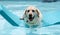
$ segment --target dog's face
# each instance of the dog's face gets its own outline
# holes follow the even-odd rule
[[[25,14],[29,21],[33,21],[34,19],[34,18],[38,17],[39,19],[39,13],[37,9],[34,7],[30,6],[25,10]]]

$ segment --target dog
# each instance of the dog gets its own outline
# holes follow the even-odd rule
[[[22,18],[19,19],[21,20],[23,20],[27,23],[24,23],[30,27],[36,27],[40,25],[42,23],[40,23],[42,20],[42,15],[40,11],[35,7],[34,6],[30,6],[26,9],[25,10],[24,14]]]

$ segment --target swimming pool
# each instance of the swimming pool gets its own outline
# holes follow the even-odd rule
[[[42,26],[43,25],[41,28],[37,28],[37,31],[33,31],[35,30],[31,31],[30,28],[26,28],[23,26],[24,22],[22,20],[20,24],[22,25],[18,27],[14,26],[13,26],[0,15],[0,35],[60,35],[60,26],[59,28],[60,25],[56,24],[58,25],[52,25],[52,24],[60,22],[59,18],[60,20],[60,15],[59,17],[60,13],[60,11],[59,13],[60,9],[59,5],[60,7],[60,2],[54,2],[50,3],[38,2],[19,2],[13,1],[15,2],[11,1],[6,1],[8,2],[4,1],[0,1],[0,3],[4,5],[10,12],[19,17],[21,17],[23,15],[25,8],[31,5],[32,5],[36,6],[40,11],[41,9],[42,15],[43,13],[43,18],[44,22],[42,22]],[[51,26],[46,26],[49,25]]]

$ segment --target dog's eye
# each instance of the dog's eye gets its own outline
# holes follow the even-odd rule
[[[35,12],[33,9],[32,12]]]
[[[28,13],[30,10],[27,10]]]

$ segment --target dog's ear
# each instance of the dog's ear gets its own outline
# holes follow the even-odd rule
[[[39,12],[36,8],[37,15],[39,18]]]
[[[26,15],[26,11],[28,10],[25,10],[24,14],[20,19],[20,20],[24,20],[24,19]]]
[[[27,11],[26,9],[24,14],[26,15],[26,11]]]

